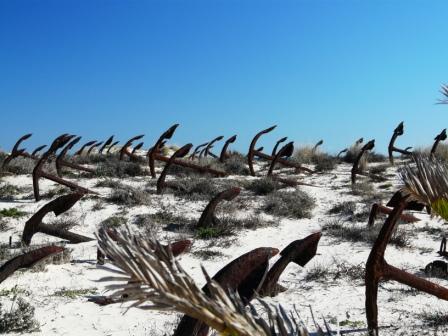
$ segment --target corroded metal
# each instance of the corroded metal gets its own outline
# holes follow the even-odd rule
[[[380,231],[371,251],[366,264],[365,284],[366,286],[366,310],[369,335],[374,336],[378,336],[378,309],[377,305],[378,285],[380,281],[389,280],[393,280],[409,286],[437,297],[444,300],[448,300],[448,289],[392,266],[388,264],[384,258],[386,248],[395,230],[398,221],[402,212],[407,206],[407,201],[406,197],[402,197],[398,204],[397,204],[389,215]]]
[[[228,155],[227,152],[229,145],[235,142],[237,138],[237,135],[233,135],[233,136],[227,139],[223,147],[222,148],[219,159],[219,160],[222,164],[226,159]]]
[[[141,142],[137,144],[133,149],[131,153],[132,155],[136,155],[136,151],[141,149],[143,147],[144,143],[145,142]]]
[[[62,167],[66,166],[76,170],[80,170],[91,173],[95,172],[95,169],[90,168],[70,162],[65,160],[65,157],[68,151],[77,143],[78,143],[81,138],[82,137],[76,137],[66,145],[57,157],[55,162],[57,173],[59,177],[62,177]]]
[[[106,152],[106,154],[110,154],[111,149],[119,143],[119,141],[116,141],[112,143],[109,147]]]
[[[219,193],[210,201],[204,210],[199,220],[196,225],[196,228],[203,228],[215,226],[219,224],[219,219],[215,215],[215,210],[219,203],[223,201],[223,200],[230,201],[232,200],[240,194],[241,188],[230,188]]]
[[[371,140],[363,146],[354,161],[353,166],[351,172],[351,180],[352,184],[356,184],[356,175],[362,173],[361,168],[360,170],[359,164],[361,160],[366,153],[374,148],[375,144],[375,140]]]
[[[321,140],[317,142],[312,149],[312,153],[315,153],[317,151],[318,147],[322,145],[324,141],[322,140]]]
[[[46,246],[30,251],[15,257],[3,264],[0,268],[0,284],[17,270],[23,268],[29,268],[44,259],[64,251],[64,248],[57,246]]]
[[[32,156],[37,158],[37,154],[48,145],[42,145],[38,147],[31,153],[31,157]]]
[[[283,146],[274,157],[271,162],[269,169],[267,173],[267,176],[271,176],[274,170],[276,164],[279,160],[281,158],[286,158],[290,157],[293,153],[294,151],[294,147],[293,142],[289,142],[289,143]]]
[[[201,144],[196,147],[193,152],[190,156],[189,158],[192,160],[194,160],[195,159],[197,154],[200,153],[201,149],[205,146],[207,146],[208,142]]]
[[[42,223],[43,218],[50,212],[52,212],[57,216],[69,210],[79,199],[83,197],[84,193],[73,193],[71,194],[63,195],[48,203],[36,212],[25,224],[22,236],[22,243],[27,246],[31,243],[33,235],[38,232],[46,234],[67,240],[71,243],[78,243],[90,241],[95,239],[73,233],[67,230],[57,228],[55,226]]]
[[[249,169],[252,176],[255,176],[255,172],[253,168],[253,161],[255,156],[265,160],[272,161],[274,157],[266,154],[262,152],[263,147],[257,148],[259,149],[254,149],[257,142],[261,135],[268,133],[273,130],[277,126],[272,126],[274,127],[269,128],[258,133],[253,139],[251,143],[249,148],[249,152],[247,156],[248,160]],[[304,167],[297,163],[290,161],[282,159],[278,159],[278,163],[286,167],[295,168],[297,172],[303,171],[309,173],[313,173],[314,171],[308,168]]]
[[[9,163],[15,158],[19,156],[21,156],[29,158],[36,159],[37,158],[32,155],[31,155],[24,150],[26,149],[19,149],[20,144],[25,140],[26,140],[32,136],[32,133],[28,133],[30,134],[26,134],[19,138],[13,147],[13,148],[10,155],[5,158],[2,165],[2,169],[6,168]]]
[[[148,162],[150,169],[150,171],[152,178],[156,178],[155,167],[155,161],[162,147],[161,145],[167,140],[171,139],[179,124],[174,124],[161,135],[158,139],[153,147],[149,149],[147,154],[148,158]]]
[[[368,223],[368,227],[372,227],[377,217],[378,213],[380,213],[388,215],[392,212],[392,209],[377,203],[374,203],[372,206],[369,217]],[[421,220],[411,214],[401,214],[400,216],[400,220],[409,223],[414,223],[416,222]]]
[[[303,239],[294,241],[281,251],[280,255],[281,255],[280,259],[276,261],[267,274],[262,286],[261,287],[259,293],[262,296],[274,296],[278,294],[279,290],[278,281],[281,275],[291,261],[303,267],[316,255],[318,244],[321,237],[321,232],[312,234]]]
[[[224,290],[237,291],[244,304],[250,302],[261,283],[264,277],[269,264],[269,259],[279,253],[278,249],[263,247],[251,251],[237,258],[220,270],[213,278]],[[184,315],[172,336],[188,336],[192,335],[199,336],[203,336],[208,335],[209,327],[202,322],[188,316]],[[203,290],[207,293],[209,292],[207,286],[203,286]]]
[[[53,142],[48,151],[43,154],[36,164],[33,170],[32,176],[33,180],[33,189],[36,202],[40,200],[39,185],[39,179],[42,177],[53,181],[66,186],[72,189],[72,190],[76,190],[82,193],[96,193],[88,189],[82,187],[72,182],[63,179],[59,177],[46,172],[42,169],[44,165],[51,156],[56,154],[56,151],[67,144],[73,137],[72,135],[68,135],[64,134],[56,138]]]
[[[216,142],[220,141],[225,137],[221,136],[218,136],[208,143],[209,144],[205,147],[205,151],[204,156],[207,157],[209,155],[215,157],[213,158],[217,158],[217,156],[211,152],[211,150]]]
[[[166,186],[166,184],[165,179],[170,167],[175,161],[175,159],[185,157],[193,146],[191,143],[185,145],[179,149],[175,152],[173,154],[169,159],[164,168],[157,182],[157,194],[161,194]]]
[[[411,152],[406,149],[403,150],[396,147],[395,146],[394,144],[397,138],[398,137],[404,134],[404,125],[402,121],[395,129],[392,136],[389,144],[388,149],[389,160],[392,165],[394,164],[394,160],[393,153],[397,152],[404,155],[412,155],[412,152]]]
[[[83,153],[84,149],[95,144],[96,142],[96,140],[91,140],[93,141],[90,141],[84,144],[74,155],[74,156],[79,155],[81,155]]]
[[[431,150],[430,155],[432,157],[435,155],[437,148],[440,142],[446,140],[447,138],[446,129],[443,129],[440,134],[439,134],[434,138],[435,142],[434,143]]]
[[[131,152],[129,152],[129,148],[132,144],[134,141],[139,140],[144,137],[143,133],[142,135],[138,135],[133,137],[126,142],[122,147],[120,151],[120,155],[118,159],[123,160],[125,155],[126,155],[132,158]]]
[[[104,143],[102,142],[96,142],[98,143],[93,143],[95,144],[91,145],[87,152],[87,156],[91,154],[91,153],[95,148],[99,147]]]
[[[272,151],[271,156],[274,157],[275,157],[275,156],[277,152],[277,150],[280,144],[287,140],[287,137],[282,137],[284,138],[279,139],[276,143]]]
[[[166,163],[171,159],[168,157],[166,157],[160,154],[160,151],[166,140],[171,138],[179,124],[175,124],[162,134],[154,146],[147,153],[151,175],[154,179],[156,177],[155,168],[155,161],[161,161]],[[208,173],[212,175],[222,177],[227,176],[227,173],[219,170],[185,161],[186,160],[173,159],[172,163],[180,166],[192,169],[200,173]]]
[[[104,143],[99,150],[98,154],[102,154],[103,152],[106,148],[107,147],[112,144],[114,136],[115,135],[113,135],[109,137]]]
[[[337,158],[340,158],[341,155],[348,152],[348,148],[346,148],[342,150],[337,154]]]
[[[255,135],[251,142],[249,147],[249,151],[247,155],[248,162],[250,173],[252,176],[256,176],[255,171],[253,165],[253,161],[256,154],[255,147],[257,142],[261,136],[270,132],[276,128],[276,125],[272,126],[259,132]]]

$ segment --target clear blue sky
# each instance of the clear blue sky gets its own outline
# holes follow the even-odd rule
[[[174,123],[182,124],[173,138],[174,143],[201,143],[218,135],[239,135],[235,148],[246,152],[251,137],[260,129],[276,124],[278,128],[260,143],[270,149],[276,139],[287,135],[298,144],[313,143],[322,138],[326,150],[336,152],[360,137],[377,139],[377,151],[384,152],[393,129],[399,121],[405,120],[405,135],[396,143],[400,146],[428,145],[440,130],[448,126],[448,106],[435,104],[438,98],[440,85],[448,81],[448,1],[336,1],[278,1],[214,0],[106,1],[84,0],[26,1],[0,0],[0,148],[9,149],[19,136],[28,132],[35,133],[25,146],[30,149],[48,142],[56,135],[65,132],[83,135],[82,141],[106,138],[113,133],[120,141],[139,133],[145,133],[146,149],[164,129]]]

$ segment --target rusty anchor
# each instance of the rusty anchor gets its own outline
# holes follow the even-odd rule
[[[353,166],[351,172],[351,180],[352,184],[356,184],[356,175],[358,174],[365,175],[365,173],[360,169],[359,164],[361,160],[366,153],[374,148],[375,144],[375,140],[371,140],[363,146],[354,161]]]
[[[44,259],[64,251],[64,248],[57,246],[46,246],[27,252],[21,255],[15,257],[3,264],[0,268],[0,284],[17,270],[23,268],[29,268],[33,266],[40,261]]]
[[[355,148],[359,146],[359,145],[363,143],[364,139],[362,136],[361,138],[360,138],[355,142],[353,147],[355,147]],[[340,158],[341,155],[348,152],[349,150],[349,148],[346,148],[342,150],[337,154],[337,158]]]
[[[168,157],[166,157],[160,154],[161,149],[166,140],[171,138],[175,130],[179,124],[175,124],[162,134],[154,146],[149,150],[147,154],[150,168],[151,175],[154,179],[156,177],[155,168],[155,161],[161,161],[166,163],[171,159]],[[207,166],[203,166],[189,162],[184,160],[174,159],[172,163],[184,167],[189,168],[201,173],[208,173],[215,176],[222,177],[227,176],[227,173],[222,171],[211,168]]]
[[[48,145],[40,145],[42,146],[38,146],[31,154],[32,157],[36,157],[37,159],[37,154]]]
[[[112,143],[108,148],[106,152],[106,154],[110,154],[111,149],[119,143],[119,141],[116,141]]]
[[[143,147],[144,143],[145,142],[141,142],[137,144],[133,149],[131,153],[132,156],[136,156],[136,151],[140,150]]]
[[[261,153],[261,151],[255,151],[255,147],[257,142],[261,136],[270,132],[275,129],[278,125],[274,125],[257,133],[252,140],[249,147],[249,151],[247,155],[249,168],[250,172],[252,176],[256,176],[255,171],[253,166],[253,162],[255,155]]]
[[[276,125],[261,131],[255,135],[251,142],[247,156],[250,173],[252,176],[256,176],[253,164],[254,158],[256,156],[259,158],[270,161],[272,161],[273,157],[262,152],[263,148],[255,149],[256,144],[260,137],[265,134],[270,132],[276,128]],[[303,167],[299,164],[289,161],[281,159],[277,161],[285,167],[294,168],[298,171],[304,171],[310,173],[314,172],[310,169]]]
[[[92,141],[90,141],[84,144],[74,155],[74,156],[79,155],[81,155],[86,147],[88,147],[93,145],[97,142],[94,140]]]
[[[312,152],[313,154],[316,153],[317,150],[319,146],[321,146],[324,142],[325,141],[321,140],[317,142],[312,149]]]
[[[392,165],[394,164],[394,160],[393,153],[397,152],[404,155],[413,155],[411,154],[413,153],[408,150],[409,147],[403,150],[398,148],[394,145],[397,138],[402,135],[404,134],[404,124],[402,121],[394,130],[394,131],[389,144],[388,149],[389,160]]]
[[[384,254],[387,246],[391,238],[397,223],[403,210],[407,208],[407,197],[402,197],[387,218],[377,238],[369,255],[366,265],[365,283],[366,287],[366,310],[369,335],[374,336],[378,336],[378,309],[377,305],[378,285],[381,280],[393,280],[409,286],[416,289],[435,296],[444,300],[448,300],[448,289],[397,268],[388,264],[384,258]]]
[[[294,147],[293,142],[289,142],[289,143],[285,145],[276,153],[271,162],[269,169],[267,173],[267,176],[271,176],[274,170],[274,168],[277,162],[282,158],[287,158],[291,156],[292,155],[294,151]]]
[[[174,163],[177,158],[181,158],[186,156],[192,147],[193,145],[189,143],[180,148],[175,152],[172,155],[169,159],[164,168],[158,180],[157,181],[157,194],[162,194],[167,184],[165,181],[166,176],[169,170],[170,166]]]
[[[431,157],[434,157],[438,146],[441,140],[442,141],[443,141],[447,139],[446,129],[443,129],[440,134],[437,135],[434,139],[435,141],[432,147],[430,154]]]
[[[208,204],[204,210],[199,220],[196,225],[196,228],[204,228],[219,225],[219,219],[215,215],[215,210],[219,203],[223,201],[223,200],[230,201],[237,197],[240,193],[241,189],[236,187],[234,188],[230,188],[219,193],[214,197],[212,199]]]
[[[213,280],[226,290],[237,291],[244,303],[247,304],[252,298],[259,287],[264,277],[266,271],[269,265],[269,259],[279,253],[278,249],[266,247],[261,247],[244,254],[231,262],[224,267],[213,276]],[[206,324],[191,317],[184,315],[172,336],[188,336],[192,335],[199,336],[204,336],[208,334],[209,328]],[[202,288],[205,293],[209,293],[207,285]]]
[[[287,137],[284,137],[278,140],[273,148],[271,155],[273,158],[276,155],[277,151],[278,148],[280,144],[287,140]]]
[[[35,156],[30,154],[25,151],[27,149],[19,149],[19,145],[20,146],[22,142],[26,140],[32,136],[32,133],[28,133],[30,134],[26,134],[19,138],[13,147],[11,154],[5,158],[2,165],[2,169],[5,169],[10,162],[15,158],[19,156],[25,157],[27,158],[36,159],[36,157]]]
[[[140,142],[134,147],[130,153],[130,160],[133,162],[137,162],[141,159],[140,158],[137,154],[137,151],[141,149],[143,147],[144,143],[145,142]]]
[[[87,154],[86,154],[87,156],[91,154],[91,153],[95,148],[99,147],[103,144],[102,140],[101,142],[94,143],[94,144],[90,146],[91,147],[87,150]]]
[[[139,140],[144,137],[143,133],[142,135],[138,135],[133,137],[126,142],[122,147],[120,151],[120,155],[118,159],[123,160],[125,155],[131,157],[129,158],[134,158],[133,154],[129,151],[129,147],[131,146],[134,141]],[[138,158],[137,156],[136,158]]]
[[[46,204],[33,215],[25,224],[22,236],[22,243],[28,247],[31,242],[33,235],[38,232],[46,234],[67,240],[71,243],[74,244],[95,240],[92,238],[86,237],[75,233],[46,224],[42,223],[43,218],[50,212],[52,212],[57,216],[69,210],[79,199],[83,197],[84,193],[73,193],[61,196]]]
[[[42,170],[44,164],[51,156],[55,154],[57,150],[65,145],[74,136],[66,135],[65,134],[56,138],[51,145],[48,151],[44,153],[37,163],[33,170],[32,176],[33,178],[33,189],[36,202],[40,200],[39,187],[39,179],[42,177],[58,183],[68,187],[74,190],[78,190],[83,193],[90,193],[97,194],[97,193],[88,189],[82,187],[74,183],[48,173]]]
[[[215,143],[222,140],[225,137],[221,136],[219,136],[215,138],[207,144],[203,151],[204,151],[204,157],[206,157],[209,155],[215,158],[219,158],[215,154],[211,152],[212,147],[213,148]],[[201,154],[198,156],[201,157]]]
[[[208,143],[204,143],[197,146],[196,147],[193,152],[190,156],[189,159],[193,160],[195,159],[197,154],[200,153],[201,149],[209,143],[207,142]]]
[[[341,155],[347,153],[348,152],[348,148],[346,148],[342,150],[337,154],[337,158],[340,158]]]
[[[57,157],[55,162],[57,173],[59,177],[62,177],[62,167],[66,166],[76,170],[79,170],[91,173],[95,173],[95,169],[90,168],[70,162],[66,161],[65,157],[68,151],[73,148],[74,145],[78,143],[81,138],[80,136],[75,138],[66,145]]]
[[[267,273],[269,266],[268,260],[280,251],[275,248],[259,248],[254,250],[239,257],[223,268],[212,278],[224,288],[230,290],[237,291],[242,299],[243,304],[247,304],[252,300],[256,293],[262,296],[275,296],[282,289],[278,283],[279,278],[290,262],[296,263],[303,267],[315,256],[317,250],[317,246],[321,236],[320,232],[311,235],[303,239],[292,242],[280,253],[281,257],[279,259]],[[188,316],[184,315],[173,336],[206,336],[209,330],[208,326]],[[207,286],[202,289],[207,293]]]
[[[280,259],[276,261],[267,274],[260,289],[259,294],[262,296],[275,296],[282,290],[278,284],[279,278],[290,262],[293,262],[303,267],[316,255],[318,244],[321,237],[321,232],[312,234],[303,239],[294,241],[280,252]]]
[[[380,213],[388,215],[392,212],[392,209],[386,206],[376,203],[375,202],[372,206],[368,221],[368,227],[372,227],[377,217],[378,213]],[[411,214],[401,214],[400,216],[400,220],[409,223],[414,223],[420,221],[420,219],[416,217]]]
[[[219,161],[222,163],[224,163],[224,162],[228,156],[227,150],[228,150],[229,145],[235,142],[237,138],[237,135],[233,135],[232,137],[228,138],[225,142],[224,146],[223,146],[219,157]]]
[[[150,169],[150,171],[152,178],[156,178],[155,167],[155,160],[163,156],[159,155],[158,155],[162,147],[162,145],[165,141],[171,139],[179,124],[174,124],[163,133],[162,134],[158,139],[153,147],[149,149],[147,154],[148,158],[148,162]]]
[[[106,147],[107,147],[112,144],[114,136],[115,135],[113,135],[109,137],[104,143],[101,147],[98,152],[98,154],[102,154]]]

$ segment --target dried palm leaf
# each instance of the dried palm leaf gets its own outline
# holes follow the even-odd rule
[[[439,99],[438,103],[441,104],[448,104],[448,85],[442,85],[440,92],[444,97],[443,99]]]
[[[436,160],[419,156],[414,157],[414,164],[404,166],[400,171],[400,175],[401,179],[404,184],[403,193],[409,196],[411,200],[415,200],[432,207],[433,213],[448,221],[448,170],[446,164]]]
[[[134,236],[128,231],[123,231],[116,234],[114,241],[105,230],[99,230],[98,235],[100,249],[113,260],[115,268],[103,267],[117,275],[102,278],[100,281],[114,281],[106,287],[114,292],[107,298],[114,302],[133,302],[128,308],[135,307],[142,309],[167,309],[181,312],[202,321],[225,336],[252,336],[256,335],[265,336],[277,335],[284,336],[304,336],[308,334],[298,315],[287,314],[282,307],[275,307],[259,300],[268,316],[268,322],[260,315],[251,304],[249,311],[245,308],[237,293],[227,293],[214,281],[210,278],[206,271],[202,268],[210,294],[206,294],[199,288],[174,257],[169,249],[164,249],[158,241],[147,237]]]

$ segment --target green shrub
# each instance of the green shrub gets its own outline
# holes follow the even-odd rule
[[[0,333],[21,333],[37,331],[39,328],[39,323],[35,320],[34,315],[35,308],[30,304],[20,297],[13,301],[12,308],[4,310],[2,303],[0,303]]]
[[[295,218],[311,218],[311,213],[315,206],[315,200],[302,190],[296,190],[292,192],[285,192],[277,191],[270,194],[266,196],[263,207],[264,211],[272,215],[279,216]]]
[[[186,178],[181,180],[175,181],[172,185],[172,187],[176,196],[185,198],[192,201],[201,200],[209,200],[221,191],[214,183],[212,179],[204,178]]]
[[[213,259],[219,257],[223,257],[224,255],[222,252],[214,250],[206,249],[199,249],[201,250],[197,250],[192,253],[194,256],[205,260]]]
[[[112,216],[106,219],[101,222],[101,226],[108,228],[114,229],[115,228],[119,228],[127,223],[127,219],[125,217],[119,216]]]
[[[232,152],[226,159],[224,162],[223,167],[226,172],[230,174],[237,175],[249,175],[250,173],[247,163],[247,159],[246,156],[245,156],[240,153],[236,152]]]
[[[135,162],[131,162],[116,160],[112,160],[114,161],[110,161],[104,162],[99,164],[96,170],[95,175],[99,177],[115,177],[120,178],[128,176],[133,177],[146,175],[146,172],[139,163]]]
[[[356,203],[352,201],[344,201],[333,206],[328,212],[330,214],[338,214],[344,216],[354,215],[356,208]]]
[[[427,325],[434,327],[444,327],[448,326],[448,315],[446,311],[442,311],[438,309],[435,310],[431,309],[432,310],[426,310],[419,314],[419,319],[420,319]]]
[[[12,185],[8,183],[5,183],[0,186],[0,200],[3,200],[10,201],[14,199],[14,196],[22,192],[22,189],[16,186]]]
[[[369,244],[373,244],[377,238],[382,225],[382,223],[370,227],[349,223],[345,223],[340,220],[333,220],[326,223],[322,228],[322,229],[327,235],[347,241],[368,243]],[[400,248],[409,247],[411,244],[411,234],[407,231],[399,227],[390,238],[390,244]]]
[[[252,181],[246,188],[251,191],[255,193],[257,195],[266,195],[271,193],[279,189],[280,189],[281,186],[279,182],[269,177],[264,177]]]
[[[317,153],[312,157],[312,161],[315,165],[315,170],[319,172],[323,172],[330,171],[334,169],[337,163],[337,159],[334,157],[330,155],[323,153]]]
[[[26,212],[21,211],[16,208],[7,208],[9,209],[4,209],[0,210],[0,217],[5,217],[18,218],[22,217],[26,215]]]
[[[29,158],[21,157],[17,157],[9,163],[7,167],[6,166],[6,171],[17,175],[32,174],[34,168],[36,163],[35,161]]]
[[[89,294],[94,294],[97,292],[97,288],[81,289],[73,289],[62,288],[62,289],[57,291],[52,295],[55,296],[63,297],[71,299],[75,299],[81,296],[85,296]]]
[[[149,196],[146,192],[133,188],[129,186],[122,185],[118,188],[113,190],[111,194],[108,196],[107,200],[112,203],[120,205],[131,206],[144,205],[148,205],[149,201],[150,201]]]
[[[219,226],[215,227],[206,227],[196,229],[195,233],[197,238],[202,239],[210,239],[223,237],[228,236],[234,234],[233,230],[224,226]]]

